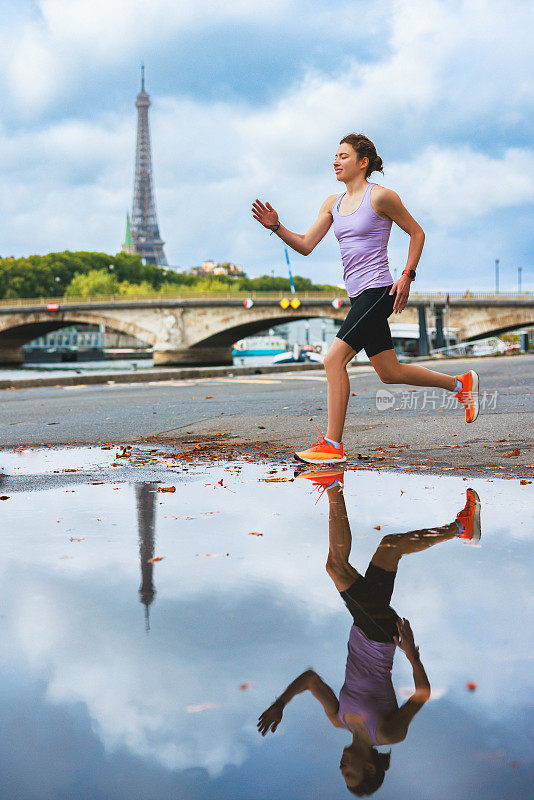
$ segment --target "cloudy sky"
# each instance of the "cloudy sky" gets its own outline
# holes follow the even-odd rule
[[[139,66],[144,60],[151,99],[151,127],[159,220],[169,262],[185,268],[210,258],[240,262],[250,274],[285,274],[282,244],[251,220],[249,203],[257,196],[270,200],[289,229],[305,232],[325,197],[341,189],[332,172],[332,158],[340,138],[350,131],[366,133],[375,143],[385,163],[385,175],[375,174],[377,182],[395,189],[428,234],[418,280],[418,288],[493,289],[495,257],[501,259],[501,290],[517,288],[517,267],[523,267],[523,288],[534,289],[532,217],[534,198],[532,39],[534,14],[530,0],[375,0],[335,0],[327,5],[317,0],[230,0],[224,5],[207,0],[20,0],[16,4],[1,0],[0,63],[4,77],[0,121],[0,254],[16,256],[67,249],[118,251],[123,238],[125,213],[131,204]],[[338,246],[331,231],[309,258],[293,255],[294,271],[320,281],[341,281]],[[407,238],[399,229],[393,231],[389,252],[393,270],[406,266]]]

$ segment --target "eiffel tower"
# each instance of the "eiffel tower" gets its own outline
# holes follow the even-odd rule
[[[136,99],[136,106],[138,110],[138,119],[133,204],[131,222],[131,242],[136,251],[146,263],[166,266],[167,262],[163,248],[164,243],[160,236],[156,208],[153,182],[151,149],[148,110],[151,104],[149,96],[145,91],[144,64],[141,68],[141,90]]]
[[[154,565],[151,560],[154,556],[155,550],[155,493],[157,489],[155,484],[141,482],[136,484],[135,488],[138,522],[139,552],[141,575],[141,585],[139,589],[140,602],[145,606],[145,625],[147,634],[150,630],[149,609],[156,595],[156,591],[153,581],[153,569]]]

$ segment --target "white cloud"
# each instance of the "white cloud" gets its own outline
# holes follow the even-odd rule
[[[410,162],[394,162],[388,172],[389,184],[398,187],[399,192],[410,198],[414,215],[421,215],[437,228],[446,228],[458,225],[469,226],[473,220],[490,214],[496,210],[534,204],[534,150],[525,148],[508,148],[502,157],[493,157],[467,146],[453,148],[432,146],[424,150]]]
[[[266,5],[237,0],[222,4],[211,0],[198,0],[194,3],[184,0],[39,0],[38,15],[20,25],[18,29],[3,32],[3,54],[8,88],[23,118],[30,119],[75,91],[96,73],[119,63],[126,57],[172,45],[174,38],[187,32],[228,23],[261,25],[264,20],[284,13],[290,0],[272,0]]]

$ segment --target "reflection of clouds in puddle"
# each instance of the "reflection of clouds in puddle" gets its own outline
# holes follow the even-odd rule
[[[52,472],[54,470],[87,470],[97,467],[107,467],[114,461],[115,452],[121,449],[118,445],[109,450],[102,450],[100,446],[76,448],[38,448],[26,447],[19,450],[1,450],[0,455],[3,472],[8,474],[21,475]]]
[[[85,705],[107,750],[124,748],[174,770],[199,765],[218,775],[226,764],[241,764],[257,736],[249,721],[287,682],[288,674],[312,665],[338,688],[342,682],[349,618],[324,569],[328,531],[328,504],[314,508],[307,480],[274,486],[256,481],[266,470],[245,465],[246,483],[227,472],[208,470],[212,485],[222,473],[234,493],[205,488],[203,475],[155,505],[157,550],[166,559],[153,568],[158,597],[151,611],[152,631],[146,638],[137,592],[140,579],[134,490],[129,485],[114,493],[111,486],[80,487],[74,495],[55,490],[31,495],[39,501],[39,526],[25,496],[10,510],[13,528],[6,527],[3,590],[7,599],[6,622],[12,633],[3,639],[4,664],[21,657],[36,676],[47,676],[49,702]],[[483,548],[476,551],[453,541],[402,560],[392,605],[411,620],[433,684],[448,688],[448,699],[469,707],[474,698],[465,691],[466,679],[479,682],[476,698],[478,712],[497,719],[524,704],[529,689],[523,685],[528,643],[521,634],[521,621],[505,609],[516,608],[517,586],[528,580],[527,562],[509,515],[520,489],[508,481],[500,485],[472,481],[483,499]],[[363,570],[383,535],[451,521],[463,503],[467,484],[459,479],[436,479],[436,492],[418,491],[428,477],[348,472],[345,497],[355,544],[352,561]],[[404,685],[410,678],[403,661],[396,660],[395,673]],[[196,558],[198,552],[231,552],[229,559]],[[81,543],[68,543],[70,527],[87,538]],[[253,678],[255,692],[241,692],[238,685]],[[433,691],[436,700],[444,696],[445,689]],[[251,530],[263,532],[262,538],[248,536]],[[90,521],[97,513],[106,523]],[[7,642],[17,642],[12,653]],[[72,560],[59,561],[68,552]]]
[[[434,701],[439,700],[447,695],[449,691],[449,687],[436,687],[432,684],[431,691],[430,701]],[[403,699],[406,700],[410,698],[413,694],[414,690],[413,684],[412,686],[402,686],[398,687],[396,691],[398,696]]]
[[[7,639],[17,644],[13,652],[4,639],[2,659],[5,664],[22,657],[35,677],[47,677],[46,700],[57,705],[84,703],[93,722],[94,729],[108,752],[126,747],[138,756],[151,758],[169,769],[203,766],[216,776],[227,764],[240,765],[245,757],[249,736],[243,734],[243,693],[238,686],[243,673],[234,665],[232,653],[225,657],[218,648],[217,666],[202,647],[209,638],[209,625],[198,623],[208,618],[211,603],[191,609],[181,619],[176,609],[168,622],[170,630],[146,637],[141,623],[138,605],[124,604],[112,588],[111,597],[101,587],[98,594],[89,587],[80,586],[74,597],[67,582],[41,577],[32,582],[21,576],[13,588],[13,598],[6,614],[11,632]]]

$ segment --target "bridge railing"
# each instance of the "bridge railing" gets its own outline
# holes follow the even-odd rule
[[[105,303],[154,302],[179,300],[244,300],[248,297],[260,300],[280,300],[285,297],[290,298],[291,294],[287,291],[269,292],[265,290],[252,292],[199,292],[155,293],[134,295],[97,295],[82,297],[63,297],[13,298],[0,300],[0,307],[46,306],[51,303],[59,303],[59,305],[91,305],[97,303]],[[421,302],[432,302],[444,304],[448,301],[476,300],[483,301],[515,301],[534,302],[534,292],[467,292],[455,292],[437,291],[435,292],[411,292],[409,300],[410,304]],[[347,299],[346,290],[341,289],[317,293],[312,291],[297,292],[295,296],[302,300],[332,300],[337,297]]]
[[[286,297],[291,298],[291,292],[264,292],[255,291],[251,292],[192,292],[170,293],[157,293],[133,295],[96,295],[81,297],[61,297],[17,298],[0,300],[0,306],[20,306],[41,305],[45,306],[50,303],[83,305],[87,304],[115,302],[119,303],[138,302],[154,302],[180,300],[202,300],[211,299],[230,300],[245,300],[249,297],[253,299],[265,299],[280,300]],[[299,292],[295,295],[300,299],[333,299],[337,297],[347,298],[346,291],[341,289],[337,292]]]

